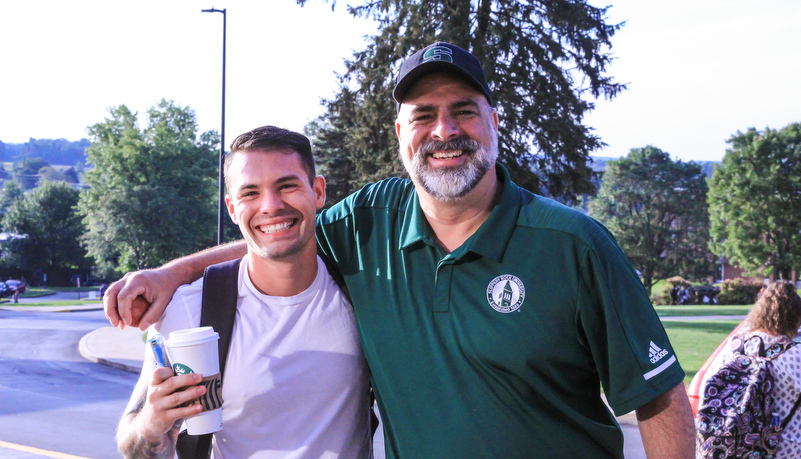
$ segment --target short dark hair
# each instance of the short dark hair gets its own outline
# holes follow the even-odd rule
[[[766,288],[749,313],[746,319],[752,330],[763,330],[774,335],[784,335],[795,336],[801,323],[801,300],[793,284],[787,281],[777,281]]]
[[[226,155],[224,163],[224,172],[226,188],[230,191],[229,170],[235,154],[240,151],[261,150],[280,150],[297,153],[300,157],[302,165],[307,173],[310,183],[313,183],[316,174],[314,157],[311,150],[311,144],[308,138],[300,133],[269,125],[257,128],[238,136],[231,144],[230,151]]]

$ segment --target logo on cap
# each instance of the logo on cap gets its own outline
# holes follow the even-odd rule
[[[453,58],[452,56],[453,52],[450,48],[442,46],[435,46],[428,50],[424,53],[422,61],[423,63],[431,61],[443,61],[453,63]]]

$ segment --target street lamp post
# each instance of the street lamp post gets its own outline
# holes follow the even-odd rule
[[[219,10],[214,8],[209,9],[203,9],[202,12],[207,13],[223,13],[223,40],[222,63],[222,100],[221,131],[219,163],[219,177],[218,181],[219,195],[218,222],[218,232],[217,243],[222,245],[223,239],[223,225],[224,219],[227,213],[225,208],[224,197],[224,178],[223,174],[225,151],[225,93],[226,71],[226,9]]]

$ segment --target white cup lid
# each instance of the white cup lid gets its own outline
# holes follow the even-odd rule
[[[219,339],[219,335],[214,331],[212,327],[206,326],[208,327],[202,327],[179,330],[170,333],[169,338],[166,344],[172,347],[177,347],[194,345]]]

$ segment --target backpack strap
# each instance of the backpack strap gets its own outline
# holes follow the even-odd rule
[[[751,336],[736,336],[732,338],[731,344],[733,353],[736,354],[749,355],[750,353],[745,350],[746,343],[753,340],[759,341],[755,356],[771,360],[775,359],[784,352],[799,343],[795,341],[783,337],[770,346],[766,347],[766,344],[760,335],[755,334]]]
[[[200,326],[212,326],[219,335],[218,347],[220,376],[224,379],[224,371],[231,340],[236,313],[238,294],[238,276],[241,259],[226,262],[207,267],[204,273]],[[211,455],[211,441],[214,434],[208,434],[193,436],[182,430],[179,435],[176,449],[179,459],[208,459]]]
[[[343,277],[339,271],[334,265],[332,261],[322,252],[318,245],[318,255],[323,261],[326,267],[328,272],[347,299],[349,303],[352,303],[348,288],[345,282]]]
[[[204,274],[200,326],[212,326],[220,336],[219,343],[219,365],[221,377],[223,377],[235,319],[238,294],[238,277],[241,258],[207,267]]]

